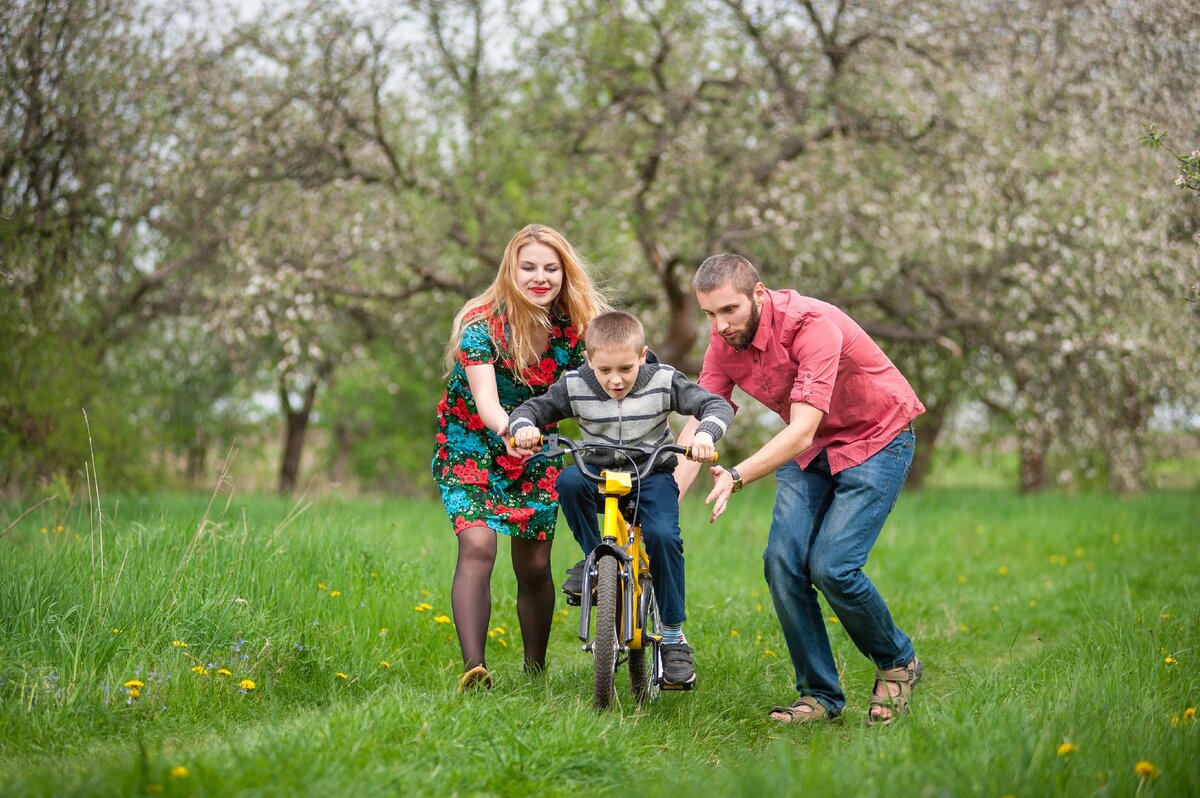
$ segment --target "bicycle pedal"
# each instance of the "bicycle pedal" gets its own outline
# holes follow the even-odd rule
[[[566,604],[570,606],[581,606],[581,594],[565,593],[566,599]]]
[[[695,689],[696,684],[694,680],[692,682],[684,684],[678,684],[662,681],[659,686],[662,691],[691,691]]]

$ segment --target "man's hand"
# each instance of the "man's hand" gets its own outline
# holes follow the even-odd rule
[[[710,517],[710,524],[714,522],[724,513],[733,491],[734,482],[732,477],[726,469],[720,466],[713,466],[709,472],[713,476],[715,485],[705,501],[706,505],[712,504],[713,508]]]
[[[510,447],[517,451],[518,456],[526,457],[535,453],[540,447],[541,432],[537,427],[527,426],[520,429],[512,435],[513,440]],[[509,445],[508,440],[505,445]]]
[[[689,448],[689,459],[700,462],[711,462],[715,455],[715,443],[710,433],[703,431],[699,431],[694,435]]]

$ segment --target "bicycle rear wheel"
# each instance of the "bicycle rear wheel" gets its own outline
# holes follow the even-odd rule
[[[661,689],[655,677],[654,669],[658,660],[658,638],[661,633],[659,613],[652,583],[649,578],[643,577],[642,590],[638,621],[642,631],[642,648],[629,650],[629,665],[632,693],[639,704],[656,699]]]
[[[619,642],[617,623],[618,617],[619,590],[618,565],[616,558],[610,555],[601,557],[597,562],[597,586],[595,628],[596,632],[592,645],[594,664],[594,706],[598,709],[606,709],[611,706],[614,696],[614,682]]]

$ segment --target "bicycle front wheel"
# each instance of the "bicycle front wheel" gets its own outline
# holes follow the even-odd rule
[[[610,707],[614,698],[614,677],[616,668],[619,641],[618,630],[618,606],[620,599],[620,585],[617,559],[612,556],[603,556],[597,562],[597,586],[595,628],[596,632],[592,645],[594,664],[594,707],[602,710]]]

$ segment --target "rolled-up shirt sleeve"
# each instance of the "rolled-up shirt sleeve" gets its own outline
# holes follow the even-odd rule
[[[791,403],[804,403],[828,414],[839,365],[843,339],[842,332],[834,321],[818,313],[810,313],[805,316],[802,327],[792,342],[790,352],[797,366],[796,379],[790,395]]]

